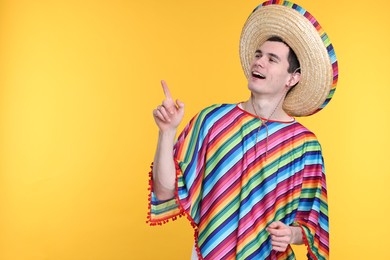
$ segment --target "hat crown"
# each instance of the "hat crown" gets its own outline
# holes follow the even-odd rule
[[[277,36],[283,39],[295,52],[301,65],[301,80],[287,95],[283,105],[284,110],[292,116],[307,116],[316,113],[328,104],[334,93],[338,78],[338,68],[337,61],[333,46],[330,41],[328,36],[314,17],[303,8],[298,5],[288,1],[266,1],[255,8],[247,20],[242,30],[240,42],[240,53],[241,63],[246,76],[250,77],[250,64],[252,60],[253,54],[258,47],[268,39],[273,36]]]

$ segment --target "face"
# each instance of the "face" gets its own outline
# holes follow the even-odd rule
[[[254,54],[253,61],[251,65],[251,75],[248,81],[248,88],[254,93],[265,95],[276,96],[280,97],[284,93],[299,80],[299,75],[288,73],[289,64],[288,59],[289,50],[288,46],[281,42],[266,41]]]

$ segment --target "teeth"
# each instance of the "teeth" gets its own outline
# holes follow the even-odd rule
[[[258,72],[254,71],[253,70],[252,74],[257,77],[261,78],[265,78],[265,75],[262,74]]]

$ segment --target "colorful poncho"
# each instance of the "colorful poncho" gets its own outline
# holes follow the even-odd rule
[[[151,184],[149,223],[153,225],[164,223],[180,215],[186,215],[194,228],[196,247],[200,259],[296,259],[290,245],[285,252],[272,251],[271,240],[266,228],[270,223],[277,221],[301,227],[304,241],[308,249],[308,259],[328,259],[329,250],[327,192],[321,147],[314,134],[296,121],[289,122],[267,121],[267,128],[261,125],[261,120],[253,115],[243,110],[236,103],[210,106],[203,110],[194,117],[179,136],[174,148],[174,156],[176,163],[177,182],[175,198],[167,201],[158,201],[153,192],[152,180]]]

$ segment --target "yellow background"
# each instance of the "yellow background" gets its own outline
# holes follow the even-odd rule
[[[146,225],[148,173],[158,135],[150,111],[164,99],[159,80],[166,79],[173,94],[186,103],[185,123],[203,107],[215,103],[244,101],[249,95],[239,61],[238,45],[241,28],[250,12],[261,1],[208,1],[92,0],[88,1],[0,0],[0,260],[160,259],[189,259],[194,234],[184,218],[159,228]],[[372,4],[366,1],[322,1],[300,0],[300,4],[318,19],[329,35],[335,47],[340,69],[340,78],[336,94],[326,109],[311,117],[299,120],[316,133],[322,145],[326,162],[330,212],[331,259],[390,259],[389,242],[390,172],[388,167],[390,94],[389,73],[389,1],[379,0]],[[305,259],[302,247],[298,251],[298,259]]]

